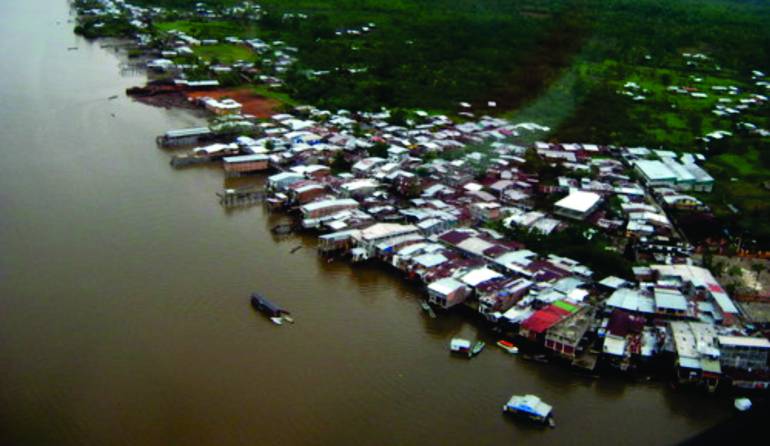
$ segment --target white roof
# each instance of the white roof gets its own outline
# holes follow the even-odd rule
[[[626,347],[626,339],[622,337],[610,335],[606,335],[603,345],[603,352],[609,354],[619,356],[624,356]]]
[[[442,264],[448,260],[446,257],[441,254],[424,254],[414,258],[414,261],[422,266],[429,268]]]
[[[485,250],[495,246],[495,245],[477,237],[470,237],[457,244],[458,248],[471,253],[481,256]]]
[[[457,290],[465,286],[464,284],[452,278],[443,278],[428,285],[428,289],[443,295],[448,295]]]
[[[537,256],[535,252],[525,249],[509,252],[508,252],[501,255],[494,259],[494,262],[505,267],[510,267],[514,265],[525,267],[531,263]]]
[[[225,163],[235,163],[248,162],[261,161],[265,161],[269,159],[269,157],[263,154],[254,154],[252,155],[244,155],[240,156],[226,157],[223,159]]]
[[[301,175],[296,173],[288,172],[282,172],[268,177],[268,182],[279,182],[285,180],[291,179],[295,179],[299,180],[305,178]]]
[[[361,239],[369,241],[387,237],[391,237],[411,232],[417,232],[418,228],[413,225],[405,225],[390,223],[377,223],[361,231]]]
[[[514,306],[504,313],[502,317],[511,323],[519,323],[525,320],[531,316],[535,311],[535,310],[530,307],[523,308],[518,306]]]
[[[652,181],[669,180],[676,180],[676,174],[662,162],[657,160],[640,160],[635,162],[636,165],[646,178]]]
[[[486,267],[482,267],[473,270],[467,273],[460,278],[461,281],[466,284],[471,286],[475,286],[493,279],[499,278],[503,276],[495,271],[490,269]]]
[[[450,342],[450,348],[453,350],[463,349],[467,349],[471,347],[471,343],[469,340],[458,338],[453,338]]]
[[[650,268],[656,271],[662,276],[673,276],[678,277],[687,282],[691,282],[696,287],[702,287],[706,289],[719,306],[722,312],[736,314],[739,312],[737,308],[728,295],[716,280],[708,269],[691,265],[683,264],[677,264],[673,265],[651,265]]]
[[[716,329],[714,325],[705,323],[695,322],[685,322],[671,321],[670,325],[674,343],[681,364],[682,358],[695,358],[699,359],[705,356],[719,356],[719,352],[715,345],[716,335]]]
[[[599,284],[609,288],[616,289],[620,288],[629,283],[625,280],[615,276],[608,276],[601,280]]]
[[[606,302],[607,306],[645,313],[654,313],[653,299],[643,295],[637,290],[621,288],[614,292]]]
[[[527,395],[519,396],[515,395],[510,398],[507,404],[508,407],[520,411],[536,414],[543,417],[548,416],[552,410],[552,406],[544,402],[538,397],[535,395]]]
[[[654,292],[655,300],[655,304],[657,308],[670,309],[678,311],[687,311],[688,308],[687,301],[682,293],[677,290],[659,288],[655,288]]]
[[[554,206],[582,213],[589,211],[593,207],[601,200],[601,195],[592,192],[582,191],[571,191],[568,196],[556,202]]]
[[[218,152],[229,150],[234,150],[238,149],[238,145],[234,143],[228,144],[216,143],[207,146],[195,148],[193,152],[197,153],[201,153],[214,154]]]
[[[305,212],[321,209],[328,207],[339,206],[351,206],[358,207],[358,201],[351,199],[331,199],[327,200],[323,200],[309,203],[300,208]]]
[[[729,345],[732,346],[736,346],[758,348],[763,348],[770,349],[770,342],[768,339],[760,337],[732,336],[718,336],[718,341],[720,345],[725,346]]]
[[[373,179],[367,178],[363,178],[365,179],[360,179],[349,182],[342,185],[341,188],[350,191],[355,191],[361,189],[375,188],[379,187],[380,183]]]

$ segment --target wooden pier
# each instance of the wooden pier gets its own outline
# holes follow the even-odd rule
[[[200,128],[193,128],[187,129],[171,130],[156,138],[156,143],[161,147],[176,147],[190,145],[209,140],[214,136],[210,129],[206,127],[202,127]],[[141,94],[143,93],[132,89],[132,93],[127,91],[128,95],[135,94]],[[151,92],[146,92],[145,95],[152,95]]]
[[[216,193],[219,198],[219,203],[226,208],[252,206],[258,204],[262,204],[266,195],[263,190],[253,187],[245,187],[247,188],[231,189],[227,189],[222,192],[224,193]]]
[[[170,165],[175,168],[180,168],[195,165],[205,164],[214,161],[214,158],[209,156],[201,156],[189,154],[182,154],[173,156],[170,161]]]

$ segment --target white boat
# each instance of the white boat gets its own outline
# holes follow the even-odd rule
[[[736,398],[734,402],[734,405],[736,409],[742,412],[747,411],[752,408],[752,403],[750,399],[746,398]]]
[[[497,347],[498,346],[509,353],[510,354],[517,354],[519,351],[518,347],[517,347],[513,344],[509,342],[504,340],[501,340],[496,343]]]
[[[283,319],[280,317],[271,317],[270,320],[277,325],[282,325],[283,323]]]
[[[461,338],[453,338],[450,342],[450,351],[454,353],[459,353],[467,355],[471,352],[471,341]]]
[[[526,395],[513,395],[503,407],[504,413],[509,413],[523,417],[539,423],[548,424],[554,426],[552,418],[552,406],[544,402],[537,395],[528,394]]]

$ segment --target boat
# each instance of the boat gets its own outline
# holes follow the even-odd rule
[[[421,308],[432,318],[435,319],[436,315],[434,311],[428,302],[424,300],[423,299],[420,303]]]
[[[285,317],[290,314],[288,311],[280,307],[258,293],[251,293],[251,303],[254,308],[269,317],[271,321],[278,325],[282,324]]]
[[[539,423],[555,427],[555,423],[552,419],[553,413],[553,407],[545,402],[538,396],[530,394],[524,395],[513,395],[503,407],[503,412],[512,414]]]
[[[529,354],[523,354],[520,356],[524,359],[536,362],[543,363],[548,363],[548,358],[546,355],[542,354],[537,354],[533,355]]]
[[[469,356],[475,356],[479,354],[485,347],[485,345],[486,345],[484,341],[477,341],[473,346],[470,353],[469,352]]]
[[[744,412],[750,410],[752,406],[752,403],[750,399],[746,398],[736,398],[734,401],[734,405],[736,409],[742,412]]]
[[[517,354],[519,351],[518,347],[517,347],[513,344],[507,341],[503,340],[500,340],[495,344],[504,350],[511,354]]]
[[[282,317],[283,320],[291,324],[293,324],[294,323],[294,319],[290,316],[287,314],[283,314]]]
[[[453,338],[450,342],[450,350],[452,353],[456,353],[464,355],[470,356],[471,346],[471,341],[461,338]]]

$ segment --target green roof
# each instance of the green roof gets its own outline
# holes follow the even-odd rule
[[[576,306],[561,300],[553,303],[553,305],[564,310],[569,312],[572,313],[576,312],[578,309]]]

